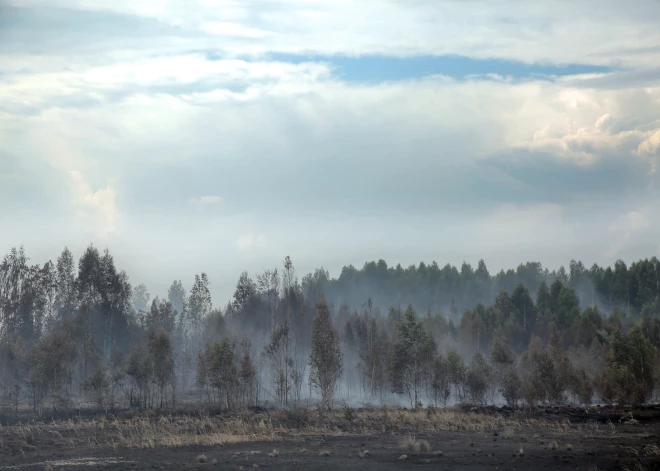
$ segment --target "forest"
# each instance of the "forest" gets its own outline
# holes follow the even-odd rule
[[[482,259],[475,270],[469,265],[439,267],[438,263],[390,267],[382,260],[366,263],[361,270],[348,265],[335,280],[322,267],[299,279],[290,256],[281,265],[254,275],[240,273],[233,297],[225,305],[212,302],[206,273],[196,275],[189,288],[180,280],[173,281],[167,293],[151,297],[145,285],[132,286],[128,275],[117,267],[110,252],[90,245],[77,261],[66,247],[54,262],[31,266],[24,248],[12,248],[0,263],[0,406],[6,412],[50,410],[201,407],[225,411],[253,406],[287,408],[312,404],[329,409],[341,404],[398,404],[413,408],[424,405],[445,406],[457,403],[504,404],[512,408],[533,408],[541,404],[642,404],[656,401],[660,387],[660,263],[656,257],[627,264],[619,259],[612,267],[586,266],[572,259],[567,268],[550,271],[537,262],[526,262],[513,269],[491,275]]]

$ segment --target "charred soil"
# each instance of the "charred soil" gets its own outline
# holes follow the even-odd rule
[[[467,410],[355,410],[349,417],[341,412],[322,414],[305,410],[283,412],[259,411],[213,415],[203,414],[117,415],[44,422],[35,421],[3,426],[0,430],[0,470],[59,470],[102,469],[115,470],[182,469],[255,470],[259,469],[314,470],[402,469],[413,468],[468,470],[556,469],[561,470],[660,470],[660,421],[655,407],[636,411],[608,408],[573,409],[569,408],[542,409],[531,413],[484,408]]]

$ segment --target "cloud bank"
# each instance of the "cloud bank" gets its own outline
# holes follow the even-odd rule
[[[136,282],[147,282],[152,292],[163,293],[173,278],[208,271],[216,298],[223,304],[242,269],[254,273],[291,255],[300,274],[322,265],[336,275],[342,265],[378,258],[394,263],[478,261],[482,256],[493,270],[535,258],[554,268],[575,256],[588,264],[658,255],[660,127],[660,4],[649,0],[634,8],[619,2],[602,2],[601,7],[552,1],[491,3],[476,1],[285,2],[148,1],[128,3],[82,0],[26,0],[4,2],[0,11],[0,249],[23,243],[36,262],[51,258],[67,243],[78,255],[89,242],[109,247]]]

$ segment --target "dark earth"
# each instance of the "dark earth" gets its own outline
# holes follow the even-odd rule
[[[427,440],[431,450],[424,452],[409,451],[400,444],[407,435],[399,433],[363,436],[354,435],[326,436],[298,434],[273,441],[251,441],[214,447],[184,446],[175,448],[133,449],[62,450],[43,448],[23,456],[0,456],[0,470],[45,470],[96,470],[196,469],[203,470],[351,470],[374,469],[382,470],[429,469],[478,471],[483,470],[627,470],[636,471],[660,469],[660,455],[657,447],[660,443],[660,421],[655,417],[629,422],[595,420],[569,416],[561,426],[526,429],[522,431],[501,430],[424,433],[416,434],[415,440]],[[277,456],[270,456],[275,448]]]

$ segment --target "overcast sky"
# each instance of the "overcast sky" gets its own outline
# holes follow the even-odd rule
[[[144,282],[153,294],[164,294],[172,279],[182,279],[188,289],[195,273],[208,272],[215,304],[225,304],[242,269],[254,274],[291,256],[299,276],[323,265],[336,277],[342,266],[382,258],[390,264],[476,262],[483,257],[492,272],[534,259],[553,269],[573,258],[604,264],[660,255],[660,2],[653,0],[582,2],[555,1],[385,0],[264,1],[166,0],[0,0],[0,251],[22,243],[35,264],[56,258],[66,244],[78,257],[89,243],[110,250],[135,284]]]

